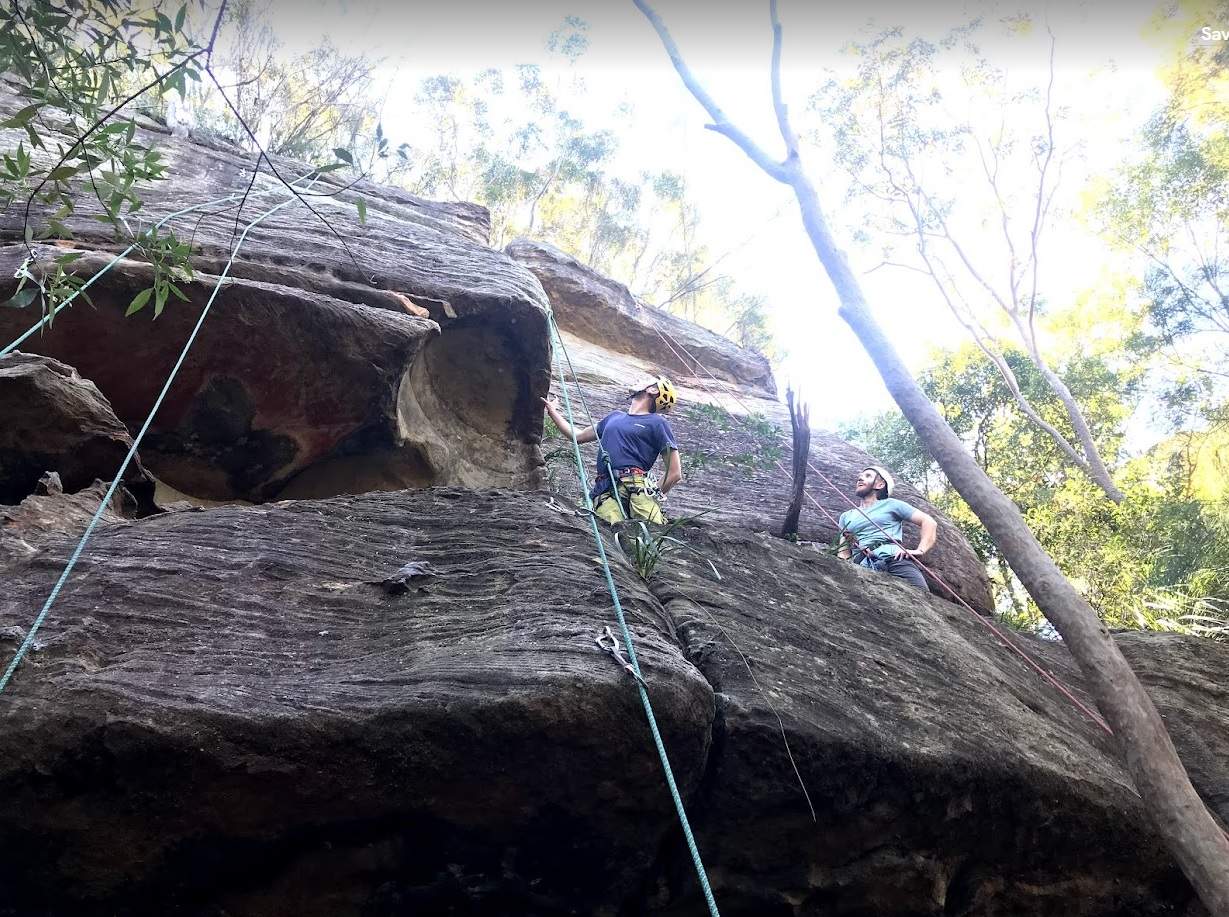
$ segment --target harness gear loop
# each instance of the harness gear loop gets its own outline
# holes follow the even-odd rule
[[[599,507],[613,497],[618,503],[624,520],[631,519],[635,515],[631,510],[632,497],[645,496],[656,502],[660,506],[665,501],[665,497],[652,475],[637,467],[612,469],[614,474],[614,484],[605,473],[596,481],[593,494],[594,506]]]
[[[641,685],[647,689],[647,683],[641,674],[636,671],[622,654],[617,640],[608,624],[594,641],[600,649],[609,655],[629,674]]]

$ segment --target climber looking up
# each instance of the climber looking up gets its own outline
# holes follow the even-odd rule
[[[937,524],[933,517],[900,500],[890,497],[895,486],[892,476],[881,466],[871,466],[860,472],[855,485],[855,494],[860,500],[859,508],[846,511],[839,518],[842,541],[838,555],[844,559],[853,559],[863,566],[895,576],[923,589],[928,589],[924,576],[912,559],[926,554],[936,544]],[[920,526],[919,547],[913,550],[903,549],[903,523],[907,520]]]
[[[666,377],[658,376],[646,379],[631,389],[628,410],[611,412],[596,424],[576,431],[560,413],[558,402],[553,398],[542,398],[546,412],[566,437],[574,437],[578,443],[599,442],[596,478],[590,494],[596,514],[609,523],[619,522],[628,516],[659,524],[666,522],[657,495],[662,497],[682,479],[681,458],[671,428],[663,415],[675,406],[677,397],[674,387]],[[667,454],[665,476],[657,492],[651,487],[647,476],[660,454]],[[612,482],[611,470],[618,487]]]

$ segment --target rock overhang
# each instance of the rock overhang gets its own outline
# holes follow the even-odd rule
[[[536,390],[546,390],[545,363],[532,314],[485,322],[473,315],[435,320],[345,301],[299,288],[240,279],[227,281],[142,446],[141,456],[157,476],[182,493],[206,499],[264,501],[288,488],[300,495],[323,496],[352,489],[386,489],[463,481],[476,487],[534,483],[541,414],[528,408]],[[123,319],[125,305],[152,280],[150,267],[124,259],[90,290],[92,304],[70,308],[27,346],[71,364],[106,392],[119,417],[132,429],[141,424],[217,280],[198,273],[196,282],[180,284],[192,302],[173,304],[153,322],[144,315]],[[75,263],[82,277],[101,268],[109,258],[93,252]],[[0,334],[15,333],[29,317],[0,316]],[[24,247],[0,250],[0,262],[24,258]],[[488,410],[476,410],[473,403],[485,399]]]
[[[642,305],[625,285],[604,276],[547,242],[518,238],[505,247],[506,254],[530,269],[542,284],[561,328],[585,340],[619,353],[635,354],[665,373],[699,376],[702,368],[758,396],[774,397],[777,390],[770,365],[764,355],[741,347],[713,331],[661,310]]]
[[[146,121],[137,140],[159,145],[176,179],[143,187],[144,212],[158,217],[216,199],[219,205],[173,218],[165,228],[192,240],[197,282],[179,284],[192,302],[171,301],[155,322],[148,310],[124,320],[121,313],[151,277],[149,266],[126,258],[88,290],[96,309],[78,301],[25,347],[70,362],[100,387],[130,430],[138,428],[224,265],[241,227],[262,216],[236,253],[227,283],[140,453],[153,473],[177,491],[202,500],[268,500],[280,495],[311,496],[456,483],[477,487],[536,486],[541,476],[539,397],[550,387],[545,294],[531,272],[488,246],[489,216],[476,205],[437,203],[362,180],[352,186],[331,173],[300,185],[303,201],[269,215],[270,206],[291,196],[266,167],[256,178],[241,210],[226,195],[243,190],[251,179],[252,158],[228,147],[193,143],[167,136]],[[75,239],[26,248],[19,207],[0,215],[3,270],[0,298],[11,296],[13,269],[32,253],[34,271],[70,250],[86,253],[68,268],[82,278],[97,272],[120,248],[108,230],[93,219],[100,204],[84,192],[75,213],[64,219]],[[11,341],[38,316],[29,310],[0,310],[0,337]],[[308,174],[308,166],[274,157],[278,172],[291,179]],[[365,201],[364,219],[358,220],[355,201]],[[19,104],[6,95],[0,112]]]

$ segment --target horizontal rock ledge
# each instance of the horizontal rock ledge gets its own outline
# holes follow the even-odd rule
[[[633,682],[593,641],[610,619],[586,521],[519,492],[429,491],[170,514],[101,530],[5,696],[5,728],[0,735],[0,788],[8,802],[0,814],[0,876],[8,905],[23,914],[205,913],[357,915],[486,906],[508,913],[597,913],[635,894],[676,820]],[[682,654],[657,603],[626,565],[616,561],[615,571],[681,790],[692,796],[706,764],[713,717],[712,689]],[[65,556],[68,541],[12,570],[0,599],[0,629],[24,625]],[[427,572],[395,591],[382,584],[412,560]]]
[[[157,516],[102,529],[6,695],[6,729],[0,734],[1,876],[8,902],[21,914],[206,913],[349,915],[493,911],[504,914],[697,913],[703,909],[631,678],[593,643],[613,614],[585,519],[542,493],[437,489]],[[663,732],[723,914],[873,913],[885,917],[1015,914],[1092,917],[1194,913],[1192,892],[1156,840],[1109,739],[960,609],[898,582],[774,539],[701,525],[678,532],[696,552],[669,553],[646,585],[611,544],[612,564]],[[1170,725],[1200,789],[1223,808],[1223,762],[1229,751],[1229,706],[1219,680],[1228,650],[1207,640],[1131,637],[1123,644]],[[25,626],[72,545],[67,539],[6,570],[0,634]],[[1013,636],[1081,694],[1080,678],[1062,646]]]
[[[531,486],[537,481],[541,417],[536,395],[547,385],[542,325],[514,324],[501,312],[446,320],[443,333],[436,321],[386,309],[367,307],[283,285],[229,278],[141,447],[141,457],[153,473],[179,491],[200,499],[264,501],[282,494],[311,497],[447,483],[475,486]],[[194,282],[179,284],[192,302],[171,301],[155,320],[151,306],[127,319],[122,314],[135,295],[152,282],[151,266],[124,258],[88,291],[93,306],[77,301],[23,346],[67,363],[98,385],[129,430],[143,423],[217,280],[199,272]],[[29,309],[0,312],[0,338],[14,338],[39,316]],[[110,260],[105,254],[87,253],[71,266],[80,277],[90,277]],[[0,248],[0,275],[26,257],[24,245]],[[55,246],[39,246],[37,268],[65,250]],[[0,297],[9,295],[16,281],[0,282]]]

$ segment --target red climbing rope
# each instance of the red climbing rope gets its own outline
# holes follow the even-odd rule
[[[940,576],[915,556],[910,555],[911,560],[949,593],[955,602],[966,609],[1005,646],[1017,655],[1109,735],[1114,732],[1100,714],[1081,701],[1052,673],[1045,669],[1027,653],[1011,641],[1001,629],[978,612]],[[808,457],[806,463],[809,470],[819,477],[827,486],[870,522],[891,542],[903,551],[907,549],[833,482],[810,462]],[[674,345],[687,354],[693,364],[715,382],[723,384],[714,374],[683,345],[653,324],[654,330],[685,367],[688,362]],[[838,520],[810,494],[804,490],[804,494],[828,519],[840,532],[842,528]],[[753,413],[747,403],[733,391],[728,393],[748,414]],[[775,464],[786,474],[792,473],[778,460]]]

